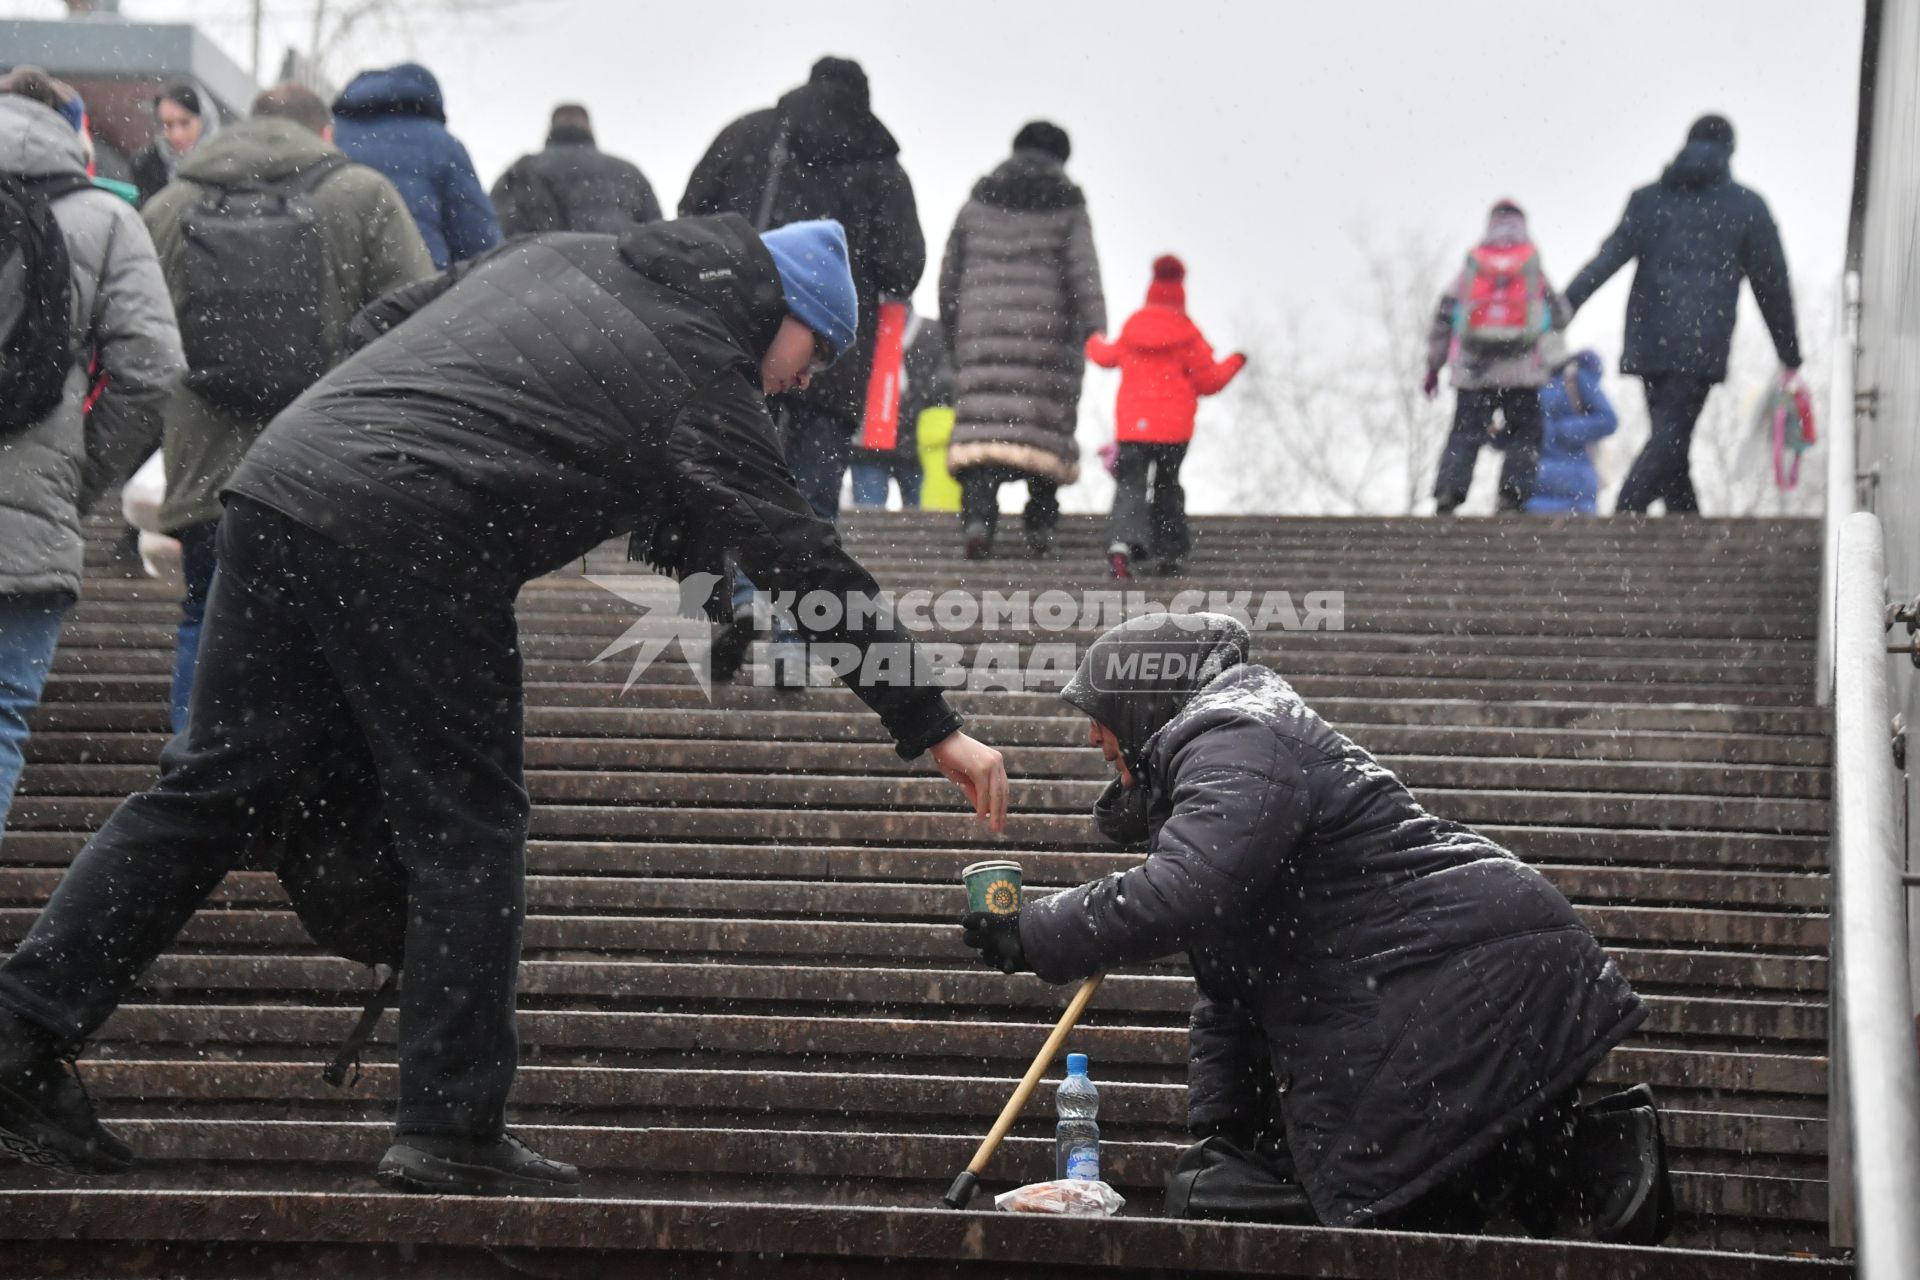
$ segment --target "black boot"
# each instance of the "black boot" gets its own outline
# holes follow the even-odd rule
[[[396,1190],[427,1193],[493,1196],[568,1196],[577,1194],[580,1173],[575,1166],[543,1157],[514,1137],[504,1133],[493,1139],[473,1139],[442,1135],[400,1134],[378,1165],[375,1178],[383,1185]]]
[[[102,1127],[73,1061],[79,1047],[66,1053],[43,1031],[5,1010],[0,1010],[0,1148],[29,1164],[77,1174],[119,1174],[132,1167],[134,1153],[126,1143]]]
[[[1591,1114],[1603,1114],[1643,1108],[1653,1111],[1658,1145],[1659,1172],[1657,1216],[1654,1228],[1656,1239],[1663,1240],[1670,1232],[1676,1211],[1664,1137],[1664,1126],[1650,1086],[1640,1083],[1620,1092],[1594,1100],[1582,1108]]]
[[[1652,1106],[1631,1104],[1639,1099],[1622,1099],[1618,1109],[1584,1108],[1574,1131],[1571,1153],[1576,1208],[1591,1225],[1595,1238],[1603,1242],[1645,1245],[1658,1244],[1671,1228],[1671,1197],[1658,1115]]]

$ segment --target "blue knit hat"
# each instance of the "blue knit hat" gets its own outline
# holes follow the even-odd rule
[[[761,237],[777,267],[788,309],[794,316],[827,341],[837,359],[854,344],[858,323],[858,298],[849,266],[849,253],[845,232],[839,221],[824,219],[795,222],[763,233]]]

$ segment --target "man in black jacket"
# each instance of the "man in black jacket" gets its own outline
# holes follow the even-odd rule
[[[752,112],[725,127],[694,170],[678,209],[683,216],[733,211],[767,229],[802,219],[833,218],[846,227],[860,306],[859,334],[851,354],[809,389],[783,402],[790,463],[814,511],[829,522],[835,517],[854,433],[863,416],[875,342],[877,302],[881,296],[908,297],[918,285],[926,264],[926,250],[911,184],[898,160],[899,144],[870,110],[867,78],[857,62],[828,56],[815,63],[808,82],[783,96],[776,107]]]
[[[1686,145],[1657,182],[1634,192],[1617,228],[1565,292],[1575,310],[1629,261],[1639,261],[1628,304],[1621,371],[1643,378],[1651,423],[1650,439],[1629,472],[1616,501],[1617,512],[1642,513],[1660,499],[1670,515],[1699,511],[1688,460],[1694,426],[1713,385],[1725,379],[1742,277],[1749,282],[1782,365],[1791,372],[1801,363],[1788,269],[1779,235],[1763,198],[1730,178],[1735,131],[1724,117],[1707,114],[1691,125]]]
[[[815,633],[891,659],[848,678],[909,759],[927,751],[997,830],[1004,822],[1007,783],[1000,754],[968,737],[936,688],[884,677],[913,667],[909,642],[884,613],[868,627],[876,584],[807,508],[780,453],[764,396],[798,388],[853,340],[852,283],[838,226],[809,222],[758,237],[742,218],[726,216],[638,226],[621,236],[565,235],[524,240],[380,300],[355,323],[363,338],[384,331],[273,421],[230,482],[188,731],[167,744],[156,786],[127,800],[77,857],[29,935],[0,972],[0,1133],[14,1152],[53,1166],[103,1174],[126,1169],[132,1152],[103,1128],[68,1062],[311,770],[341,746],[370,758],[408,888],[396,1139],[377,1172],[400,1188],[493,1194],[570,1189],[578,1171],[535,1154],[504,1131],[504,1108],[518,1058],[514,1011],[529,803],[523,782],[523,692],[513,607],[519,586],[630,530],[644,557],[683,577],[734,558],[773,588],[831,593],[853,606]]]
[[[544,151],[519,158],[496,182],[490,194],[504,234],[510,237],[566,231],[617,234],[633,223],[659,220],[664,215],[651,185],[636,164],[601,151],[596,144],[588,112],[582,105],[562,104],[554,109]]]

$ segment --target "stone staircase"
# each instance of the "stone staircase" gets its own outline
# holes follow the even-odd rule
[[[1681,1222],[1666,1249],[1169,1222],[1156,1218],[1161,1178],[1181,1142],[1188,982],[1178,961],[1112,975],[1070,1045],[1093,1058],[1109,1179],[1129,1200],[1123,1218],[1097,1222],[949,1212],[937,1206],[1065,1002],[1067,991],[984,971],[958,941],[959,867],[984,856],[1019,859],[1030,887],[1063,886],[1125,866],[1085,818],[1105,772],[1078,719],[1048,691],[955,693],[974,734],[1007,750],[1016,812],[1003,839],[983,834],[927,762],[899,762],[872,716],[838,686],[784,693],[741,682],[706,697],[673,651],[626,689],[627,658],[592,663],[640,609],[573,572],[530,583],[522,598],[533,819],[516,1122],[534,1142],[586,1168],[583,1200],[507,1202],[389,1196],[368,1175],[387,1139],[392,1014],[356,1088],[335,1091],[319,1078],[371,985],[366,972],[309,944],[268,876],[234,874],[102,1034],[85,1070],[92,1091],[143,1158],[128,1178],[92,1183],[0,1166],[0,1275],[557,1275],[568,1268],[651,1276],[1135,1275],[1741,1277],[1840,1271],[1825,1253],[1828,733],[1809,695],[1819,528],[1791,520],[1585,521],[1214,518],[1202,520],[1186,577],[1128,584],[1163,603],[1179,592],[1342,592],[1344,630],[1261,632],[1255,648],[1326,715],[1397,771],[1434,811],[1475,824],[1539,867],[1574,901],[1654,1009],[1646,1027],[1602,1065],[1599,1083],[1652,1082],[1666,1107]],[[0,943],[18,941],[69,859],[123,793],[146,784],[164,733],[174,605],[116,562],[108,524],[95,525],[95,580],[69,624],[0,859]],[[889,588],[1102,591],[1099,524],[1069,516],[1058,559],[961,562],[948,516],[861,514],[846,519],[846,542]],[[1046,1086],[989,1171],[989,1191],[1051,1176],[1051,1088]],[[1086,642],[1097,629],[991,631],[952,616],[929,638],[958,644]],[[641,590],[664,614],[638,630],[665,635],[672,584]],[[610,549],[586,566],[594,575],[627,570]]]

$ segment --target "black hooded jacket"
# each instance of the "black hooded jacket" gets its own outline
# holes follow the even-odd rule
[[[681,216],[734,212],[756,222],[771,185],[772,199],[765,227],[818,218],[835,218],[845,227],[860,310],[856,346],[797,398],[835,413],[853,428],[863,419],[875,341],[877,303],[881,296],[906,298],[917,287],[926,266],[926,248],[911,184],[898,160],[899,144],[869,109],[866,87],[859,74],[822,74],[819,70],[809,82],[783,96],[776,107],[750,113],[723,128],[693,172],[679,206]],[[773,179],[775,143],[783,145],[786,158]]]
[[[519,158],[496,182],[490,194],[504,234],[510,237],[568,231],[617,234],[636,222],[656,221],[664,215],[651,185],[637,165],[599,150],[588,130],[562,127],[552,130],[544,151]]]
[[[1358,1225],[1407,1205],[1467,1166],[1572,1088],[1647,1015],[1643,1005],[1563,897],[1538,874],[1474,830],[1429,814],[1385,767],[1319,718],[1273,670],[1244,663],[1246,631],[1216,614],[1193,630],[1156,615],[1130,621],[1094,643],[1064,697],[1117,733],[1139,785],[1102,796],[1099,825],[1110,836],[1150,848],[1141,866],[1022,907],[1020,941],[1036,974],[1055,983],[1186,950],[1200,991],[1190,1024],[1188,1123],[1199,1133],[1230,1132],[1248,1145],[1281,1129],[1311,1203],[1325,1225]]]
[[[729,550],[763,589],[873,596],[877,586],[797,493],[761,392],[757,365],[786,312],[775,263],[744,219],[728,216],[641,225],[622,235],[556,235],[523,240],[377,301],[355,321],[356,339],[370,342],[276,417],[227,487],[402,570],[495,600],[509,600],[524,581],[576,560],[613,535],[635,531],[654,562],[679,574],[718,567]],[[855,682],[856,692],[882,716],[903,755],[912,757],[960,726],[936,688]],[[815,638],[860,644],[908,642],[890,622],[852,635],[838,624]]]
[[[1638,376],[1677,374],[1715,382],[1724,381],[1733,334],[1741,279],[1748,279],[1782,365],[1798,368],[1801,358],[1787,265],[1779,234],[1763,198],[1730,178],[1731,145],[1715,140],[1691,140],[1655,183],[1633,192],[1618,227],[1565,291],[1568,302],[1576,309],[1628,262],[1639,262],[1628,303],[1621,370]]]

